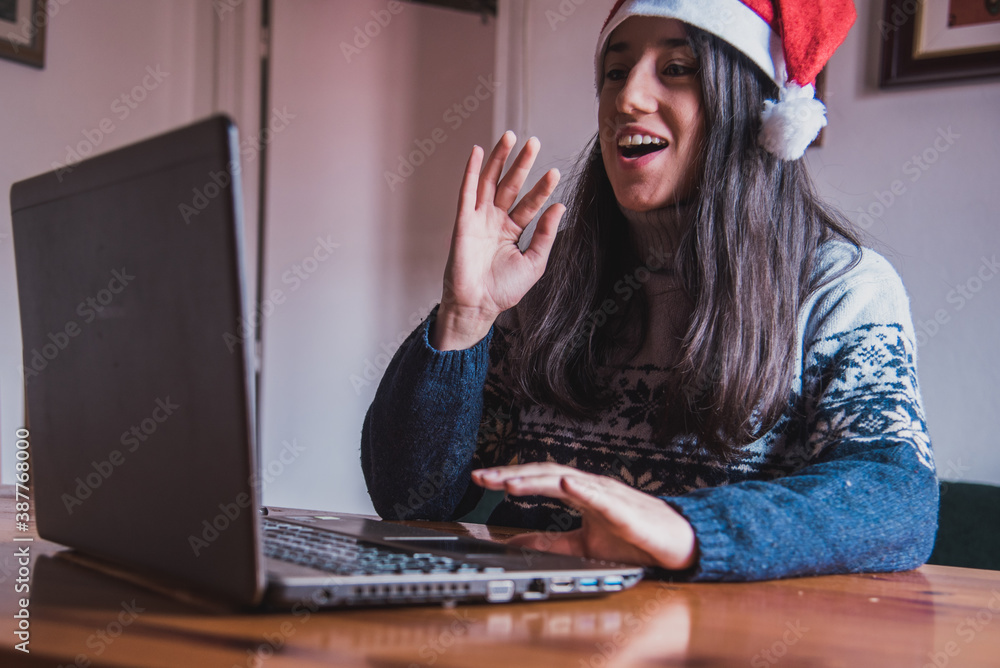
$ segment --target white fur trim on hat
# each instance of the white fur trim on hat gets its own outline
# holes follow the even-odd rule
[[[602,31],[595,60],[598,88],[601,84],[604,57],[610,35],[626,19],[633,16],[640,16],[674,18],[718,36],[742,52],[760,67],[764,73],[780,87],[786,82],[785,63],[781,39],[763,19],[739,0],[717,0],[710,2],[703,0],[629,0],[621,6]]]

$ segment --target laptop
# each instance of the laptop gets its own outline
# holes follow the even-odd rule
[[[543,553],[412,526],[322,512],[267,513],[261,504],[256,454],[253,342],[240,327],[253,311],[245,302],[237,129],[229,118],[215,117],[12,185],[11,202],[23,348],[23,367],[31,448],[33,492],[38,535],[100,562],[192,594],[243,606],[286,609],[305,604],[315,608],[407,604],[528,601],[601,594],[629,588],[641,579],[642,568]]]

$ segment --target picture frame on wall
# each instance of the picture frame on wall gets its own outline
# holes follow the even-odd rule
[[[1000,0],[885,0],[883,16],[877,25],[881,40],[881,56],[879,84],[882,88],[984,77],[1000,76]]]
[[[46,27],[49,16],[45,0],[0,0],[0,58],[10,60],[38,68],[44,68],[45,60],[45,41]]]

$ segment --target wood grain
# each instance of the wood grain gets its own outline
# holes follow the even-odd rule
[[[575,668],[629,666],[935,666],[1000,666],[1000,572],[932,566],[905,573],[846,575],[734,584],[696,584],[647,581],[630,591],[585,601],[315,612],[304,609],[288,614],[233,613],[178,600],[82,566],[57,554],[63,548],[37,539],[31,543],[30,656],[15,650],[17,568],[14,537],[28,535],[15,530],[11,487],[0,488],[0,638],[0,665],[173,667],[178,666],[285,666],[470,667],[571,666]],[[512,535],[510,530],[453,524],[441,525],[461,533],[496,538]]]

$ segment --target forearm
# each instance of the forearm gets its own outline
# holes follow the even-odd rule
[[[483,390],[489,359],[490,334],[469,350],[442,352],[431,347],[427,338],[429,322],[424,322],[401,346],[387,369],[364,422],[361,446],[362,466],[370,496],[379,515],[386,518],[413,519],[447,519],[451,517],[469,486],[471,466],[483,406]]]
[[[698,545],[698,562],[691,579],[740,581],[843,572],[908,570],[924,563],[933,548],[937,522],[938,488],[934,471],[919,460],[910,444],[889,439],[882,442],[846,443],[838,446],[837,458],[819,462],[785,478],[696,490],[686,495],[663,499],[684,515],[694,528]]]
[[[938,486],[917,380],[912,329],[905,292],[885,260],[869,257],[853,279],[849,277],[813,310],[817,313],[812,335],[805,338],[801,401],[797,409],[806,425],[797,442],[788,442],[781,451],[800,452],[810,463],[786,477],[699,490],[667,501],[685,515],[695,529],[700,555],[694,579],[746,580],[837,572],[905,570],[924,564],[932,549],[937,526]],[[786,431],[786,437],[795,440],[794,432]]]

